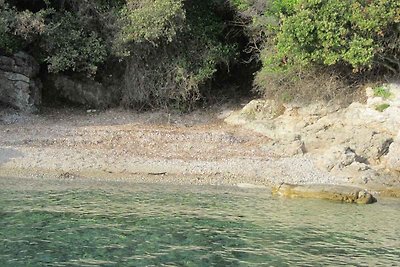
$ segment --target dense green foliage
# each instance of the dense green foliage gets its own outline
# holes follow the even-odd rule
[[[69,4],[68,8],[52,3],[43,0],[43,7],[36,11],[32,11],[28,9],[24,9],[17,5],[14,6],[6,3],[0,3],[1,22],[0,25],[0,49],[10,54],[22,49],[34,54],[40,61],[48,64],[48,70],[55,73],[65,71],[83,72],[90,76],[95,74],[98,66],[103,63],[108,55],[107,40],[105,36],[104,30],[108,30],[106,25],[109,21],[104,19],[109,11],[103,12],[101,10],[102,4],[90,1],[71,1],[63,2]]]
[[[125,67],[122,101],[129,106],[145,103],[163,104],[170,101],[177,103],[198,99],[199,88],[206,85],[213,77],[219,66],[229,64],[234,61],[237,50],[237,45],[225,36],[226,23],[223,18],[232,12],[231,6],[222,0],[208,0],[204,1],[186,0],[123,0],[119,1],[103,0],[87,0],[43,1],[41,5],[28,6],[24,1],[11,1],[1,2],[0,39],[0,49],[5,53],[12,53],[22,49],[34,54],[47,68],[50,73],[66,72],[71,73],[79,73],[95,78],[101,68],[107,67],[108,62],[117,62]],[[115,76],[121,77],[120,73]]]
[[[185,12],[182,0],[171,0],[155,1],[149,0],[143,1],[129,0],[127,4],[122,11],[122,17],[126,19],[122,31],[122,37],[125,42],[132,41],[140,42],[149,41],[155,43],[161,39],[166,39],[169,43],[174,39],[185,23]]]
[[[43,47],[46,54],[45,62],[48,63],[49,72],[57,72],[69,70],[80,72],[84,72],[89,75],[93,75],[96,73],[98,64],[103,63],[107,54],[105,44],[99,36],[97,32],[93,31],[89,31],[81,26],[76,16],[71,13],[68,12],[58,17],[49,23],[44,35]]]
[[[178,105],[198,99],[200,93],[213,79],[219,69],[227,69],[244,53],[238,49],[245,42],[249,41],[246,51],[248,61],[260,62],[262,67],[255,80],[259,91],[285,95],[288,88],[316,75],[323,77],[341,77],[340,72],[359,74],[378,70],[400,73],[400,2],[395,0],[204,0],[60,0],[51,1],[0,0],[0,54],[11,54],[21,49],[33,54],[50,73],[76,73],[100,80],[110,76],[122,82],[122,102],[129,106],[146,103],[161,105],[166,103]],[[110,62],[118,64],[116,68],[110,67]],[[234,38],[237,33],[242,37]],[[325,84],[317,86],[330,87]]]
[[[12,53],[18,50],[23,49],[37,39],[39,35],[44,33],[46,26],[44,20],[48,12],[44,10],[34,13],[28,10],[26,10],[19,12],[14,8],[8,5],[0,0],[0,49],[7,53]]]
[[[235,0],[236,6],[248,8],[244,12],[251,13],[252,20],[248,28],[252,29],[251,34],[257,37],[254,45],[258,48],[263,67],[255,80],[261,91],[277,94],[280,89],[286,89],[296,84],[302,84],[301,80],[308,79],[313,75],[323,75],[327,76],[339,74],[344,71],[348,73],[354,72],[354,76],[373,71],[400,73],[400,2],[395,0],[350,0],[346,1],[338,0],[292,0],[272,1],[262,6],[261,10],[255,7],[260,6],[260,1],[246,0]],[[318,83],[318,78],[314,81],[309,81],[310,85]]]
[[[222,17],[216,13],[218,6],[215,1],[177,0],[170,0],[166,1],[150,1],[151,5],[137,9],[128,17],[129,21],[123,29],[122,35],[125,45],[128,45],[130,53],[125,81],[123,101],[125,105],[145,102],[150,99],[158,105],[165,103],[169,99],[177,108],[181,109],[183,104],[198,99],[200,86],[205,86],[215,73],[219,65],[228,64],[233,61],[236,51],[236,46],[224,38],[225,25]]]
[[[287,55],[289,65],[303,65],[314,63],[327,65],[342,64],[349,64],[356,70],[381,66],[391,68],[398,66],[391,66],[391,62],[397,62],[400,55],[398,24],[400,20],[400,2],[393,0],[386,0],[366,1],[360,0],[352,1],[330,0],[309,0],[297,5],[293,14],[283,18],[281,28],[278,34],[276,47],[278,52],[272,60],[281,59]]]

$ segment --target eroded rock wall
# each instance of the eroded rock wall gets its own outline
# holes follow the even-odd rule
[[[400,124],[400,82],[393,82],[384,86],[387,91],[387,97],[377,96],[372,88],[366,88],[367,103],[361,103],[355,102],[344,109],[338,105],[319,102],[307,106],[292,104],[285,104],[282,108],[274,107],[275,103],[270,100],[261,100],[253,101],[241,110],[230,115],[225,120],[228,124],[240,125],[269,137],[273,140],[264,147],[279,157],[301,156],[305,154],[313,159],[316,166],[336,176],[341,176],[357,184],[368,184],[375,183],[380,184],[396,180],[400,185]]]
[[[37,76],[39,73],[39,66],[34,58],[23,52],[20,52],[10,57],[4,56],[0,56],[0,101],[17,109],[24,112],[35,112],[41,103],[41,83]]]
[[[119,103],[120,99],[120,89],[116,86],[106,86],[89,78],[76,77],[60,74],[47,76],[46,84],[49,84],[56,95],[65,99],[71,102],[93,108],[106,108]]]

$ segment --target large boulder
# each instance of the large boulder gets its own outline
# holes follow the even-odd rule
[[[41,102],[41,83],[37,76],[39,73],[39,66],[34,58],[23,52],[19,52],[11,57],[4,56],[0,56],[0,101],[6,104],[25,112],[32,112],[36,111]]]
[[[55,91],[56,95],[60,96],[66,99],[71,102],[83,105],[94,108],[103,108],[108,107],[113,104],[118,103],[120,98],[120,94],[118,89],[111,86],[106,86],[89,78],[75,77],[68,76],[59,74],[60,75],[53,75],[48,78],[51,85]]]

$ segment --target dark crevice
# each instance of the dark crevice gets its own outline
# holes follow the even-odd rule
[[[229,43],[237,46],[238,55],[236,57],[235,61],[228,65],[219,65],[217,71],[208,88],[208,90],[203,91],[204,98],[209,102],[226,100],[233,101],[240,101],[244,98],[254,97],[254,93],[253,88],[255,73],[261,69],[261,63],[256,60],[251,60],[254,58],[254,54],[248,52],[247,49],[250,41],[243,26],[238,26],[234,22],[237,18],[238,14],[234,8],[228,6],[224,6],[216,11],[223,19],[227,25],[224,32],[225,40]]]

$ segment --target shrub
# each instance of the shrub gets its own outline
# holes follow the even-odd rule
[[[391,97],[392,95],[390,91],[386,88],[383,86],[378,86],[373,89],[374,95],[374,96],[378,97],[382,97],[383,99],[387,99]]]
[[[42,46],[45,53],[47,55],[44,60],[48,65],[49,72],[61,72],[69,70],[86,73],[88,76],[92,76],[96,74],[98,65],[104,62],[107,56],[107,52],[104,41],[99,37],[97,32],[83,28],[76,16],[71,13],[67,12],[61,15],[57,15],[48,25],[45,32],[45,37]]]
[[[377,111],[382,112],[386,110],[386,109],[390,107],[390,104],[384,103],[383,104],[377,105],[375,108]]]
[[[18,41],[16,37],[17,36],[12,35],[12,31],[11,26],[12,22],[15,18],[15,14],[14,10],[8,8],[8,6],[3,3],[0,3],[0,51],[2,50],[6,53],[13,53],[15,49],[16,51],[18,46]]]
[[[388,53],[392,44],[388,44],[386,38],[394,34],[396,30],[396,25],[399,21],[399,2],[394,0],[365,2],[360,0],[352,1],[328,0],[306,0],[297,5],[295,14],[283,18],[281,29],[277,36],[278,57],[287,56],[287,64],[294,64],[305,65],[311,63],[326,65],[343,64],[350,64],[355,70],[370,69],[374,67],[388,67],[385,58],[389,57]],[[399,47],[390,57],[394,59],[399,55]]]
[[[342,85],[354,83],[362,76],[363,80],[369,72],[376,71],[398,73],[400,69],[400,29],[399,25],[400,17],[400,2],[393,0],[381,0],[373,1],[353,0],[349,1],[333,0],[290,0],[286,1],[275,1],[262,16],[272,16],[274,21],[272,27],[270,21],[266,21],[264,28],[270,29],[264,41],[264,45],[260,54],[260,58],[263,66],[261,72],[257,74],[256,83],[259,91],[271,95],[271,84],[278,84],[287,90],[296,91],[288,88],[295,85],[300,80],[308,80],[301,77],[309,77],[314,73],[324,73],[332,77],[338,77],[344,82],[339,84],[337,88],[331,86],[325,90],[338,90],[334,93],[319,91],[325,95],[343,95]],[[288,94],[278,89],[272,91],[278,95]],[[316,78],[314,83],[321,84],[321,80]],[[312,83],[308,85],[304,87],[314,87]],[[313,100],[314,95],[308,97]]]
[[[361,0],[346,1],[335,0],[302,0],[295,6],[294,13],[283,17],[281,27],[276,39],[276,55],[267,57],[265,66],[274,68],[278,66],[282,68],[293,66],[306,66],[310,64],[315,64],[331,66],[336,65],[350,65],[355,71],[359,71],[381,67],[388,68],[393,71],[398,67],[400,53],[399,42],[399,26],[400,16],[398,12],[400,5],[398,1],[392,0],[365,1]]]
[[[123,81],[123,103],[127,106],[146,105],[163,105],[171,103],[182,106],[180,103],[196,101],[200,96],[202,88],[207,87],[217,71],[223,65],[227,66],[234,61],[237,49],[235,44],[226,38],[227,17],[234,11],[224,0],[207,0],[203,1],[189,0],[97,0],[27,1],[9,0],[11,8],[7,5],[1,6],[0,31],[0,42],[1,48],[11,53],[24,45],[35,48],[37,58],[46,65],[49,72],[81,73],[104,82],[113,82],[103,77],[110,77],[110,69],[122,69],[126,67],[124,75],[118,75],[114,82]],[[111,68],[106,63],[112,62],[115,67]]]
[[[40,10],[34,12],[24,8],[23,1],[15,1],[22,11],[5,3],[0,6],[0,49],[9,54],[13,53],[19,50],[32,50],[31,52],[38,57],[39,61],[47,63],[49,72],[59,72],[68,71],[81,72],[85,73],[89,76],[93,76],[96,72],[99,65],[104,62],[109,53],[106,44],[104,36],[104,30],[108,27],[102,27],[100,21],[98,12],[107,13],[102,11],[99,3],[91,1],[72,1],[62,1],[68,6],[70,10],[64,10],[64,6],[60,7],[53,1],[51,6],[49,1],[45,1],[48,6],[37,8]],[[32,3],[32,8],[36,9],[35,3]],[[106,24],[105,20],[101,23]]]
[[[18,12],[15,8],[11,8],[8,4],[0,2],[0,49],[9,54],[13,53],[26,47],[38,38],[45,30],[45,18],[48,12],[44,10],[34,13],[28,10]]]
[[[139,42],[148,41],[154,44],[161,39],[165,39],[167,42],[171,42],[179,31],[182,29],[185,19],[185,13],[182,0],[144,0],[140,1],[134,0],[128,0],[127,4],[122,11],[122,18],[124,18],[124,24],[122,32],[124,42],[131,42],[129,41]]]
[[[334,69],[318,67],[320,68],[307,69],[305,70],[299,69],[283,72],[270,72],[263,69],[256,75],[255,84],[262,85],[255,88],[259,94],[267,98],[275,100],[279,102],[292,102],[309,103],[315,101],[324,101],[328,102],[334,100],[341,104],[345,105],[350,103],[359,96],[357,88],[351,88],[351,83],[345,78],[339,74]]]
[[[223,19],[217,11],[217,7],[221,7],[221,2],[217,3],[212,0],[198,1],[194,0],[180,1],[167,1],[163,4],[168,4],[168,11],[163,10],[170,15],[165,16],[152,26],[146,23],[141,19],[129,21],[129,27],[124,27],[122,33],[125,37],[130,54],[127,69],[125,76],[124,95],[123,100],[124,104],[129,106],[141,104],[168,105],[190,107],[201,95],[200,91],[213,77],[219,65],[223,64],[228,65],[235,55],[236,49],[235,44],[229,44],[224,37],[225,24]],[[134,10],[134,17],[145,14],[155,6],[161,5],[162,0],[153,2],[152,0],[150,6],[142,6],[140,10]],[[154,14],[145,15],[149,21],[157,20],[148,16],[158,16]],[[144,30],[154,26],[154,29]],[[133,31],[139,28],[143,31]]]

